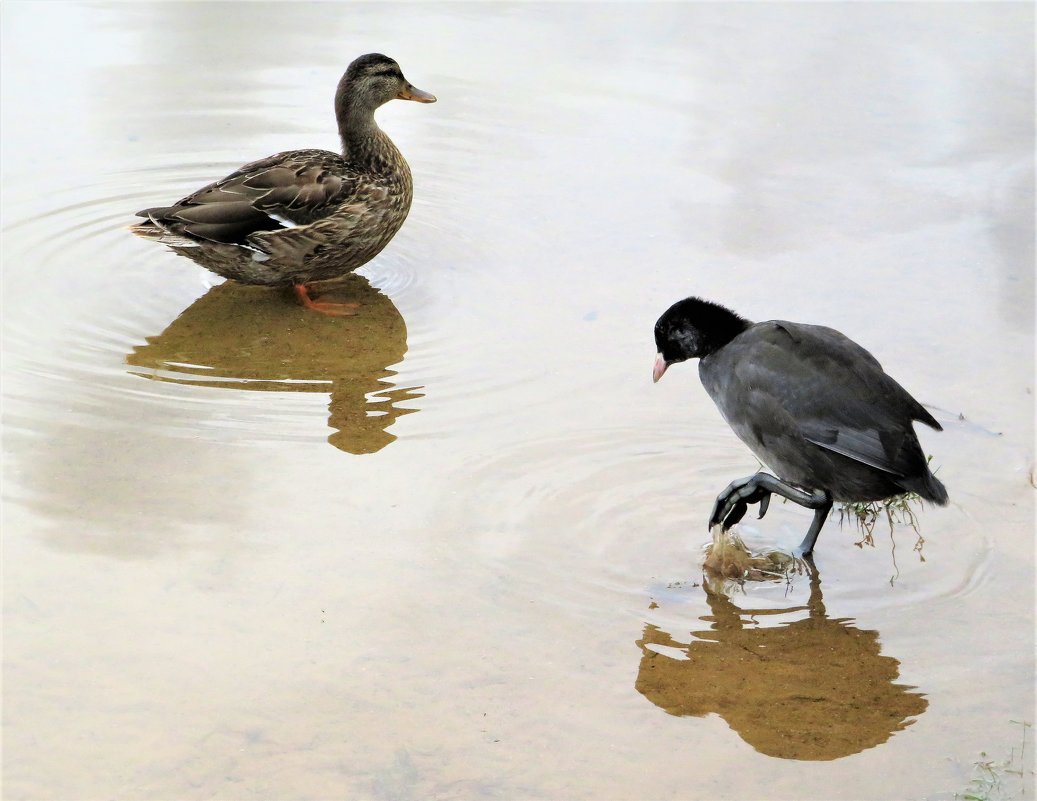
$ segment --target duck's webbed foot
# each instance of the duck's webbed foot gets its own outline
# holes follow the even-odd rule
[[[710,529],[721,522],[725,531],[740,521],[745,514],[749,504],[760,503],[759,519],[766,514],[772,493],[778,494],[800,505],[815,510],[814,518],[803,541],[796,550],[796,555],[802,557],[810,555],[819,533],[832,507],[832,498],[825,490],[803,491],[768,473],[760,472],[746,478],[734,481],[717,497],[709,522]]]
[[[360,307],[360,303],[341,303],[313,300],[306,285],[302,284],[294,284],[293,288],[297,297],[306,308],[331,316],[341,317],[354,316]]]

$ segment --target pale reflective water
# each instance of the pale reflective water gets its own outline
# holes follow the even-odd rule
[[[378,798],[953,798],[982,750],[996,759],[1021,743],[1017,720],[1033,721],[1033,8],[1025,5],[633,5],[61,4],[3,4],[4,792],[9,799]],[[652,323],[670,302],[694,291],[752,316],[832,324],[865,345],[940,419],[946,432],[919,432],[952,495],[951,507],[923,511],[921,557],[912,531],[877,529],[874,547],[854,547],[859,532],[831,521],[818,541],[818,574],[720,596],[701,587],[700,556],[714,494],[756,467],[685,366],[651,385]],[[172,200],[251,159],[294,147],[336,147],[331,94],[348,60],[372,49],[390,53],[437,105],[389,104],[378,117],[409,160],[417,183],[411,218],[388,248],[340,291],[364,303],[356,319],[305,315],[288,295],[233,286],[125,230],[137,208]],[[798,543],[810,513],[776,503],[762,523],[746,522],[741,535],[760,546]]]

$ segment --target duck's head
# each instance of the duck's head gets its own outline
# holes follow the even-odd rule
[[[722,347],[749,327],[749,322],[725,307],[696,297],[690,297],[673,304],[656,322],[654,334],[657,348],[657,354],[653,370],[653,382],[657,382],[670,365],[690,359],[707,356]]]
[[[336,95],[336,104],[338,108],[351,108],[372,111],[390,100],[397,99],[411,100],[424,103],[436,102],[436,96],[416,88],[405,78],[398,63],[385,55],[374,53],[361,56],[350,64],[339,83]]]

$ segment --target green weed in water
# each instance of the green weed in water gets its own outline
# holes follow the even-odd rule
[[[909,525],[917,538],[914,548],[924,562],[922,551],[925,542],[920,532],[918,520],[912,505],[922,506],[922,499],[918,494],[910,492],[877,501],[857,502],[844,502],[839,506],[840,526],[847,518],[855,523],[862,535],[861,539],[855,543],[858,547],[874,546],[874,531],[880,518],[885,517],[892,536],[898,526]]]
[[[797,562],[793,556],[776,550],[754,551],[748,548],[742,539],[731,530],[725,530],[719,525],[715,525],[711,530],[713,541],[706,549],[703,566],[709,576],[719,580],[733,580],[739,583],[747,581],[774,581],[788,578],[797,568]]]
[[[909,525],[917,538],[913,550],[918,554],[921,561],[925,561],[923,550],[925,541],[920,531],[918,520],[913,506],[920,508],[924,500],[917,493],[907,492],[883,500],[860,502],[843,502],[839,507],[840,525],[847,519],[852,520],[857,526],[862,535],[861,539],[855,543],[858,547],[868,546],[874,547],[874,532],[879,519],[884,516],[888,524],[891,538],[898,526]],[[932,455],[927,457],[927,464],[931,463]]]
[[[1032,778],[1033,771],[1027,772],[1025,767],[1027,739],[1027,731],[1032,725],[1024,721],[1010,721],[1022,727],[1022,740],[1018,749],[1012,748],[1007,758],[997,761],[990,759],[985,752],[980,752],[981,759],[974,762],[972,776],[965,790],[954,794],[955,799],[963,801],[1007,801],[1011,799],[1019,799],[1027,797],[1027,777]]]

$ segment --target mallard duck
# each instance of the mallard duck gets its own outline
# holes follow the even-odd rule
[[[131,228],[136,234],[163,242],[221,276],[246,284],[293,287],[302,304],[310,308],[336,317],[355,313],[355,305],[324,303],[313,299],[308,284],[342,277],[374,258],[400,229],[409,212],[413,193],[412,174],[402,154],[374,120],[374,111],[393,98],[432,104],[436,97],[409,84],[396,61],[381,54],[367,54],[351,62],[338,85],[334,103],[343,154],[317,149],[287,151],[253,162],[169,206],[148,208],[136,214],[148,220]]]
[[[947,489],[931,472],[913,427],[914,420],[941,431],[933,416],[887,373],[871,353],[835,329],[776,320],[754,324],[722,306],[694,297],[676,303],[659,318],[654,331],[658,351],[652,377],[657,382],[672,364],[698,357],[701,383],[735,433],[778,477],[763,472],[732,482],[716,499],[709,527],[721,524],[725,530],[739,521],[752,503],[759,503],[762,518],[773,492],[814,511],[814,519],[796,553],[808,557],[835,500],[851,502],[880,500],[910,491],[939,506],[948,503]]]

